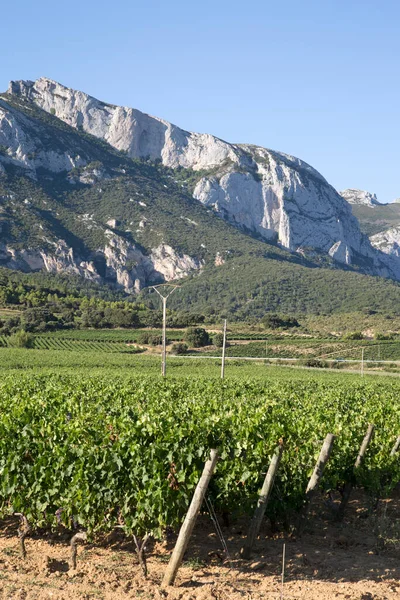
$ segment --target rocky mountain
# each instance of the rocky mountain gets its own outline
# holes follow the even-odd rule
[[[392,227],[374,235],[369,238],[373,246],[382,252],[394,257],[400,258],[400,226],[396,227]]]
[[[0,95],[0,265],[25,271],[45,269],[51,272],[69,272],[97,281],[108,281],[129,291],[137,291],[151,283],[199,274],[198,281],[208,282],[216,270],[237,264],[257,264],[257,272],[274,268],[335,268],[339,266],[375,275],[400,279],[400,264],[396,257],[374,248],[362,232],[349,204],[315,169],[297,158],[253,145],[227,143],[211,135],[191,133],[167,122],[134,109],[107,104],[45,78],[34,81],[12,81],[7,92]],[[245,279],[242,286],[257,285]]]
[[[149,158],[173,169],[181,167],[198,172],[192,196],[230,222],[257,234],[268,241],[276,241],[289,250],[296,251],[312,248],[329,255],[337,261],[347,264],[356,262],[359,255],[374,263],[376,258],[367,241],[363,238],[347,204],[316,170],[297,158],[256,146],[243,144],[230,144],[211,135],[187,132],[168,122],[133,109],[106,104],[84,93],[67,88],[49,79],[41,78],[36,81],[16,81],[10,83],[8,94],[12,97],[24,100],[39,107],[72,127],[83,131],[103,140],[132,158]]]
[[[339,193],[349,204],[355,205],[359,205],[372,207],[377,206],[383,206],[377,199],[377,195],[366,191],[355,189],[347,189]]]

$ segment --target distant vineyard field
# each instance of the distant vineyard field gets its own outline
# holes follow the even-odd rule
[[[57,338],[78,340],[87,341],[97,341],[101,342],[106,341],[134,343],[137,342],[143,332],[148,332],[154,335],[161,335],[163,330],[159,329],[102,329],[72,329],[70,330],[58,330],[48,335],[53,338]],[[184,330],[168,330],[167,335],[171,341],[178,341],[183,339],[184,335]]]

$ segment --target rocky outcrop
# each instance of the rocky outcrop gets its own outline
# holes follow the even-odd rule
[[[82,259],[64,240],[52,241],[46,239],[46,246],[41,249],[27,249],[17,250],[8,244],[0,243],[0,265],[12,269],[21,270],[27,272],[32,271],[45,270],[51,273],[67,273],[80,276],[99,283],[105,280],[112,283],[128,292],[138,292],[143,287],[152,283],[158,283],[184,277],[203,266],[201,262],[184,254],[180,254],[168,245],[162,244],[153,250],[150,255],[145,255],[137,248],[119,236],[108,230],[108,242],[104,248],[99,250],[86,260]]]
[[[398,227],[393,227],[387,230],[374,235],[370,237],[371,244],[380,251],[391,256],[400,258],[400,226]]]
[[[369,243],[362,234],[346,200],[335,191],[317,171],[304,162],[294,157],[255,146],[230,144],[208,134],[189,133],[162,119],[153,117],[134,109],[106,104],[84,93],[67,88],[47,78],[41,78],[36,81],[11,81],[8,92],[14,96],[28,100],[72,126],[104,140],[119,150],[123,150],[133,157],[149,157],[173,168],[180,166],[195,170],[208,170],[207,176],[200,177],[194,190],[195,198],[235,225],[256,234],[269,241],[275,241],[290,250],[302,252],[310,247],[327,254],[339,262],[351,265],[361,254],[372,268],[378,268],[379,261]]]
[[[192,168],[196,170],[207,168],[211,165],[218,165],[227,160],[239,163],[246,158],[233,146],[209,134],[190,133],[162,119],[151,116],[135,109],[106,104],[82,92],[73,90],[47,78],[41,78],[35,81],[14,81],[10,83],[8,93],[31,101],[44,110],[53,114],[73,127],[80,128],[89,133],[104,140],[119,150],[125,151],[132,157],[149,157],[154,160],[159,159],[166,165],[174,168],[180,166]]]
[[[355,189],[347,189],[339,193],[349,204],[356,205],[363,205],[371,207],[382,206],[382,205],[377,199],[377,195],[366,191]]]
[[[367,272],[383,276],[400,277],[394,254],[375,249],[360,231],[357,219],[352,214],[350,204],[379,205],[376,196],[359,190],[345,190],[341,195],[311,166],[295,157],[253,145],[231,144],[211,135],[188,132],[162,119],[148,115],[135,109],[110,105],[81,92],[73,90],[47,78],[41,78],[36,81],[12,81],[7,95],[0,99],[0,167],[10,161],[24,167],[33,178],[40,167],[58,173],[66,171],[70,186],[81,184],[91,186],[116,175],[118,169],[95,160],[86,153],[87,140],[82,139],[71,148],[65,132],[61,128],[50,142],[38,124],[29,119],[29,112],[18,112],[18,102],[57,117],[54,122],[60,124],[60,120],[79,131],[88,133],[135,158],[148,157],[172,168],[183,167],[198,173],[193,194],[194,198],[226,220],[245,231],[307,257],[314,253],[322,253],[345,265],[359,264]],[[182,254],[166,244],[158,244],[145,254],[132,243],[109,230],[107,245],[89,260],[80,260],[72,249],[61,247],[42,259],[46,270],[71,270],[87,277],[103,277],[114,280],[128,290],[139,289],[143,284],[162,278],[167,280],[183,276],[203,265],[196,257]],[[149,229],[147,217],[142,217],[135,232]],[[140,206],[146,207],[146,203],[141,201]]]
[[[350,207],[318,172],[304,162],[287,155],[252,146],[243,146],[255,165],[254,170],[246,173],[238,172],[233,166],[229,172],[216,176],[204,177],[197,183],[193,196],[232,222],[251,231],[255,231],[267,240],[277,241],[284,247],[294,251],[300,251],[305,248],[312,248],[327,253],[340,262],[351,264],[356,254],[365,254],[372,259],[373,253],[368,242],[360,232],[357,220],[352,216]]]
[[[35,178],[37,169],[43,168],[54,173],[58,173],[85,165],[87,161],[79,154],[79,148],[70,148],[66,149],[60,140],[55,139],[51,145],[45,143],[44,130],[18,110],[4,102],[0,99],[0,172],[5,170],[2,164],[12,164],[26,170],[31,177]]]

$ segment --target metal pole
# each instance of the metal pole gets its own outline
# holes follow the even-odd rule
[[[162,376],[165,377],[166,375],[166,302],[167,298],[163,297],[162,299],[163,303],[163,322],[162,343],[162,370],[161,368]]]
[[[168,284],[162,284],[159,286],[151,286],[155,290],[162,300],[163,308],[163,316],[162,339],[162,356],[161,373],[164,378],[166,375],[166,303],[168,298],[179,286],[175,286]],[[157,287],[161,287],[168,286],[173,288],[165,297],[158,291]]]
[[[223,342],[222,355],[221,374],[221,379],[224,379],[225,365],[226,344],[226,333],[227,321],[225,318],[224,322],[223,335]]]

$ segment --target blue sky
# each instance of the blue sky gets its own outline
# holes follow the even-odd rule
[[[5,89],[10,79],[34,79],[46,76],[112,103],[127,105],[164,118],[188,130],[212,133],[228,141],[254,143],[296,155],[316,168],[338,189],[356,187],[376,193],[383,203],[400,196],[399,159],[400,122],[399,115],[400,69],[399,52],[400,3],[393,0],[342,0],[264,1],[243,2],[219,0],[196,2],[173,0],[166,2],[123,0],[104,2],[89,0],[61,2],[22,0],[2,5],[0,29],[2,45],[0,67],[0,89]]]

